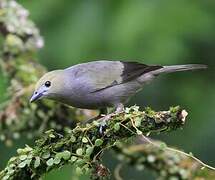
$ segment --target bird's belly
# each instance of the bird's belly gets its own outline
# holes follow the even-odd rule
[[[105,101],[105,98],[103,97],[99,97],[92,95],[89,94],[87,95],[76,97],[72,96],[65,98],[60,99],[61,102],[72,106],[77,108],[88,109],[99,109],[104,107],[108,107],[112,106],[110,102]]]

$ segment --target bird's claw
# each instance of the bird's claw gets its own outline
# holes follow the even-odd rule
[[[106,125],[106,121],[105,123],[101,123],[99,127],[99,132],[102,136],[104,133],[104,132]]]
[[[104,134],[104,130],[107,125],[107,121],[111,118],[112,114],[108,114],[110,115],[107,115],[100,119],[99,121],[101,121],[99,128],[99,132],[102,136]]]

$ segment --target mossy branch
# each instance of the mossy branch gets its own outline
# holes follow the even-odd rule
[[[140,136],[138,139],[137,143],[129,146],[124,144],[119,144],[113,148],[117,155],[118,159],[122,162],[118,167],[122,168],[116,168],[115,172],[116,176],[123,177],[123,166],[128,165],[134,167],[138,170],[142,171],[146,168],[150,170],[155,172],[157,176],[157,179],[162,180],[169,180],[173,179],[186,180],[215,179],[215,175],[214,171],[207,168],[202,168],[202,164],[198,163],[197,161],[182,153],[176,153],[168,149],[167,145],[162,142],[151,140],[154,144],[160,145],[160,148],[155,148],[155,146],[147,142]]]
[[[80,172],[91,172],[93,179],[101,179],[107,177],[109,174],[107,169],[100,164],[100,157],[105,150],[114,146],[118,143],[127,140],[132,137],[134,137],[138,134],[147,134],[153,132],[165,132],[179,128],[184,125],[186,114],[184,110],[182,110],[178,107],[172,108],[168,111],[155,112],[148,108],[144,111],[139,111],[137,106],[126,108],[124,112],[112,116],[108,122],[102,135],[100,132],[99,127],[102,122],[95,121],[92,123],[82,127],[78,126],[68,132],[64,136],[57,133],[53,130],[46,132],[45,136],[38,140],[33,148],[27,146],[26,148],[17,150],[18,154],[17,156],[10,159],[6,168],[1,173],[1,178],[6,179],[26,179],[30,178],[37,179],[46,173],[53,169],[62,167],[64,165],[70,163],[76,165],[76,170]]]

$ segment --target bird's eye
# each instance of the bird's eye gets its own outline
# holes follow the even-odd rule
[[[50,87],[51,86],[51,82],[50,81],[46,81],[45,84],[46,87]]]

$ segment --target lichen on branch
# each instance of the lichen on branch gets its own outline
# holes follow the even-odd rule
[[[0,42],[0,63],[1,71],[9,84],[4,96],[5,101],[1,103],[0,110],[0,140],[4,142],[7,145],[11,145],[14,139],[16,139],[23,135],[28,138],[34,138],[38,137],[48,129],[52,128],[59,132],[64,131],[64,128],[68,127],[72,128],[74,125],[76,120],[84,116],[83,111],[72,108],[68,108],[64,105],[45,101],[30,105],[29,100],[35,84],[40,77],[46,72],[46,68],[41,65],[37,62],[36,53],[42,47],[44,43],[38,29],[35,25],[29,18],[29,12],[14,0],[0,0],[0,39],[3,39]]]
[[[130,138],[135,137],[139,134],[147,134],[153,132],[164,132],[174,130],[183,126],[186,118],[183,114],[184,111],[177,107],[171,108],[167,111],[156,112],[148,108],[144,111],[140,111],[136,105],[130,108],[126,108],[124,112],[112,116],[108,121],[105,129],[101,135],[100,128],[101,122],[97,121],[81,126],[80,125],[69,131],[64,135],[57,133],[53,130],[47,131],[43,137],[36,141],[36,145],[32,148],[28,146],[23,149],[18,149],[17,151],[18,155],[10,159],[6,168],[1,173],[0,177],[3,179],[9,179],[13,180],[18,179],[25,179],[30,177],[34,179],[37,179],[43,175],[53,169],[62,167],[64,165],[69,163],[75,165],[78,172],[90,172],[93,179],[101,179],[108,176],[108,171],[101,163],[101,155],[105,150],[115,146],[117,143],[122,142],[122,143]]]

